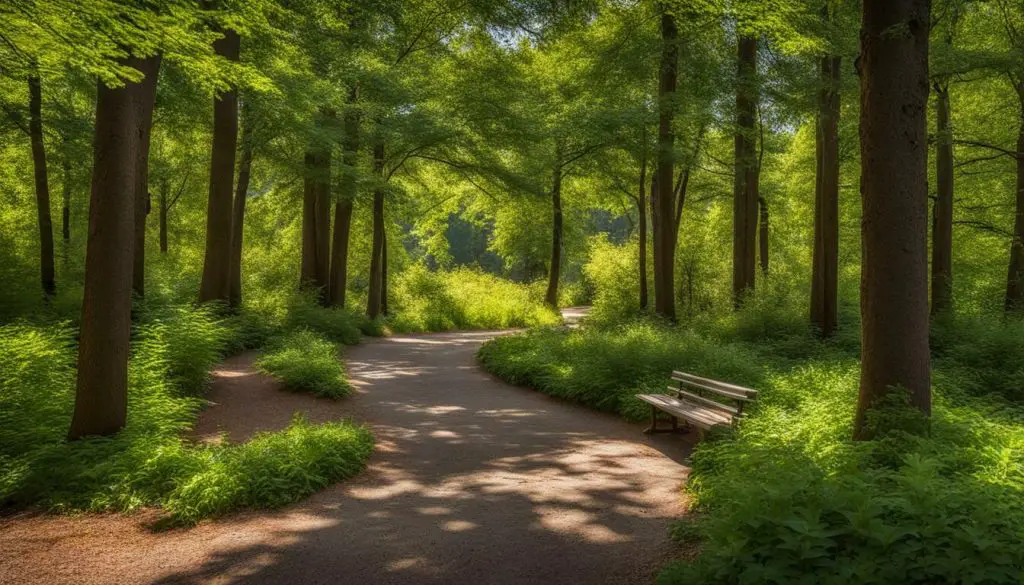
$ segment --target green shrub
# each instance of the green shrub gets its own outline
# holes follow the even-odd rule
[[[519,284],[476,270],[460,268],[450,272],[432,272],[421,266],[412,266],[396,277],[393,291],[394,313],[386,322],[392,329],[401,332],[428,331],[445,331],[455,329],[497,329],[559,324],[562,320],[557,312],[543,304],[543,296],[533,293],[528,285]]]
[[[274,342],[265,354],[259,358],[256,364],[261,371],[281,380],[287,388],[298,391],[306,391],[322,397],[338,398],[348,395],[350,391],[344,368],[339,358],[336,346],[325,338],[311,331],[303,329],[293,332]]]
[[[54,511],[93,510],[130,510],[146,505],[163,506],[175,521],[187,523],[242,507],[274,507],[293,501],[332,481],[352,475],[362,467],[373,445],[367,430],[348,424],[311,425],[299,420],[285,431],[264,434],[242,445],[195,446],[180,438],[193,422],[202,402],[192,395],[203,387],[207,372],[232,332],[207,309],[175,308],[137,329],[129,366],[128,424],[116,436],[64,442],[74,402],[74,332],[65,325],[41,326],[22,324],[0,326],[0,505],[35,506]]]
[[[308,292],[294,294],[287,306],[285,322],[289,328],[306,329],[319,333],[333,341],[349,345],[359,344],[364,328],[367,331],[373,331],[374,327],[364,315],[342,308],[325,308],[319,305],[312,294]]]

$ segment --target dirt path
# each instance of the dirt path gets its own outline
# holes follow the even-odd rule
[[[195,432],[198,439],[215,440],[222,431],[238,442],[258,431],[284,427],[294,411],[304,411],[313,421],[352,416],[371,425],[378,442],[368,470],[351,481],[334,486],[279,512],[247,512],[185,530],[155,533],[146,528],[147,515],[68,518],[25,516],[0,520],[0,583],[233,583],[444,584],[647,583],[674,550],[667,537],[668,523],[682,512],[679,489],[689,470],[682,464],[689,442],[679,437],[644,438],[638,426],[499,382],[475,365],[474,352],[491,333],[450,333],[380,339],[347,350],[346,359],[357,394],[334,403],[284,391],[252,370],[252,353],[235,357],[221,366],[210,398],[216,405],[202,413]]]

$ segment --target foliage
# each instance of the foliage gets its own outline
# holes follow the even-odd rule
[[[336,346],[322,336],[309,330],[302,329],[287,334],[273,342],[264,355],[259,358],[256,364],[260,371],[280,379],[287,389],[310,392],[320,397],[339,398],[350,394],[350,388]]]
[[[422,267],[412,266],[399,276],[394,288],[394,300],[395,314],[387,320],[393,330],[401,332],[420,331],[444,331],[454,329],[496,329],[557,324],[561,316],[542,303],[543,293],[529,286],[513,283],[479,271],[463,268],[448,272],[431,272]]]
[[[277,507],[304,496],[328,483],[357,473],[372,450],[372,438],[367,430],[349,423],[310,424],[298,419],[285,431],[263,434],[242,445],[195,446],[183,437],[203,402],[195,396],[202,391],[209,368],[219,360],[225,347],[243,343],[231,340],[232,328],[208,310],[177,307],[138,327],[130,363],[128,427],[113,437],[64,442],[74,399],[74,332],[65,325],[12,324],[0,326],[0,505],[32,505],[59,512],[131,510],[144,506],[162,506],[172,521],[188,523],[243,507]]]

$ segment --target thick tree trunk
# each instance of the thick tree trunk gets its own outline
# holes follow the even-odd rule
[[[331,189],[331,148],[329,140],[323,136],[323,130],[335,113],[323,109],[316,119],[317,135],[313,138],[305,158],[305,169],[304,202],[302,232],[303,237],[301,280],[302,286],[314,288],[319,303],[327,306],[330,274],[330,211]]]
[[[241,152],[239,161],[237,182],[232,211],[231,254],[229,272],[229,307],[236,308],[241,307],[242,295],[241,268],[242,260],[245,208],[251,176],[253,153],[252,120],[249,114],[249,106],[242,105],[242,114]]]
[[[70,220],[70,209],[72,193],[72,174],[70,157],[65,150],[62,162],[62,239],[66,248],[70,243],[71,235]],[[67,259],[67,253],[65,250],[65,262]]]
[[[558,146],[556,155],[551,192],[552,214],[552,244],[548,275],[548,284],[544,302],[553,308],[558,308],[558,289],[560,276],[563,229],[563,217],[561,197],[562,169],[562,159],[561,146]]]
[[[316,287],[317,245],[316,230],[317,222],[316,215],[317,191],[314,176],[317,166],[315,152],[311,149],[304,154],[303,204],[302,227],[302,241],[300,279],[300,288]]]
[[[54,246],[46,156],[43,135],[41,108],[41,85],[39,75],[32,74],[28,78],[30,119],[29,130],[33,162],[40,246],[40,278],[44,294],[48,299],[56,293],[54,258]]]
[[[756,74],[757,38],[741,36],[738,43],[738,81],[736,96],[737,125],[735,139],[733,266],[733,285],[734,305],[740,306],[744,296],[754,288],[756,276],[756,247],[758,188],[757,159],[755,149],[755,129],[757,101]]]
[[[655,307],[657,313],[672,321],[676,319],[674,291],[674,260],[676,239],[674,225],[673,160],[675,138],[672,125],[675,113],[675,98],[678,62],[678,33],[674,16],[663,10],[661,17],[662,51],[659,75],[659,114],[657,176],[658,189],[651,194],[656,202],[654,217],[655,279]]]
[[[350,92],[348,103],[349,107],[344,115],[343,171],[338,199],[335,205],[333,248],[331,256],[329,302],[331,306],[344,307],[347,289],[347,267],[353,206],[357,191],[357,178],[355,169],[358,162],[360,112],[355,107],[359,98],[359,88],[357,83]]]
[[[382,295],[382,254],[384,242],[384,196],[383,185],[376,187],[373,196],[373,219],[370,272],[367,306],[367,315],[372,319],[377,318],[380,314]],[[379,181],[383,181],[384,154],[384,145],[379,138],[374,147],[374,171]]]
[[[206,232],[205,260],[198,302],[228,301],[230,288],[231,239],[234,178],[238,131],[238,111],[237,88],[233,88],[217,97],[214,103],[214,122]],[[224,37],[214,42],[215,53],[233,61],[239,61],[240,37],[234,30],[225,30]]]
[[[911,404],[927,414],[931,412],[928,289],[928,251],[927,146],[928,52],[930,0],[864,0],[861,34],[861,119],[862,268],[861,285],[862,355],[860,391],[855,422],[854,439],[867,439],[888,429],[869,427],[867,414],[896,387],[907,389]]]
[[[1005,305],[1007,311],[1024,311],[1024,79],[1018,82],[1017,90],[1020,103],[1020,117],[1016,159],[1016,207],[1014,231],[1014,236],[1011,246]]]
[[[639,190],[637,202],[639,233],[639,304],[641,310],[646,310],[648,306],[647,256],[647,233],[646,192],[647,158],[645,153],[641,161],[639,181]]]
[[[951,308],[952,292],[953,198],[954,194],[953,149],[948,83],[936,83],[934,87],[936,98],[936,156],[937,198],[935,202],[932,251],[931,288],[932,299],[931,314],[938,314]]]
[[[159,215],[158,219],[159,227],[159,245],[161,254],[166,254],[168,250],[168,226],[167,222],[170,203],[169,196],[169,180],[164,176],[160,181],[159,194]]]
[[[161,57],[159,54],[141,60],[139,69],[145,77],[140,81],[140,88],[136,98],[136,121],[139,137],[139,145],[137,153],[135,180],[135,237],[133,267],[133,291],[140,299],[145,293],[145,249],[146,219],[150,209],[150,198],[148,180],[149,176],[148,169],[151,131]]]
[[[826,56],[821,59],[816,136],[816,169],[814,235],[811,298],[811,322],[823,337],[830,337],[835,333],[838,317],[839,168],[839,142],[838,127],[840,112],[840,99],[839,86],[841,58],[837,56]]]
[[[92,435],[110,435],[125,427],[127,412],[127,368],[129,348],[134,236],[135,180],[139,140],[135,118],[135,98],[141,89],[139,84],[130,82],[119,88],[107,88],[100,82],[97,93],[93,163],[83,301],[80,327],[75,407],[68,437],[73,440]],[[139,66],[139,59],[127,58],[121,64],[128,66]]]
[[[759,219],[758,223],[759,229],[758,235],[759,257],[760,268],[763,274],[769,273],[769,212],[766,200],[762,197],[758,197]]]

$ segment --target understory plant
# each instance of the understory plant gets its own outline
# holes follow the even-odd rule
[[[282,381],[287,389],[310,392],[320,397],[339,398],[349,394],[350,388],[343,365],[340,360],[337,347],[323,336],[306,329],[301,329],[289,333],[271,343],[265,354],[257,360],[256,365],[261,371]]]

